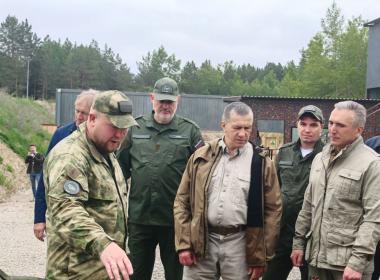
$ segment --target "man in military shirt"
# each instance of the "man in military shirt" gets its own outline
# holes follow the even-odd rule
[[[132,279],[141,280],[151,279],[154,264],[156,247],[159,243],[161,259],[164,267],[166,279],[182,279],[182,267],[179,262],[174,243],[173,206],[175,196],[188,159],[193,152],[203,144],[199,128],[194,122],[176,115],[179,98],[178,84],[170,78],[162,78],[156,82],[150,98],[153,105],[153,111],[150,115],[141,116],[136,119],[140,127],[139,129],[132,128],[128,134],[119,155],[119,161],[126,179],[131,178],[131,188],[129,198],[129,234],[128,245],[131,251],[131,261],[134,268],[134,274]]]
[[[323,144],[320,139],[323,128],[323,115],[321,110],[317,106],[309,105],[302,108],[298,114],[297,127],[299,138],[297,141],[283,145],[280,149],[275,161],[278,178],[280,183],[283,203],[283,211],[279,241],[277,245],[276,254],[268,266],[268,268],[262,280],[286,280],[293,266],[290,257],[292,250],[292,242],[294,234],[296,221],[299,211],[301,210],[305,191],[308,184],[310,169],[313,160],[316,154],[322,151]],[[308,275],[307,265],[304,264],[300,269],[302,280],[308,280]]]
[[[129,279],[129,275],[133,273],[131,264],[126,254],[127,212],[127,187],[120,167],[114,153],[119,147],[127,132],[128,128],[137,124],[132,116],[132,104],[124,94],[118,91],[108,91],[98,94],[91,108],[87,122],[82,123],[77,130],[56,145],[48,155],[44,169],[44,181],[46,188],[48,249],[46,279]]]

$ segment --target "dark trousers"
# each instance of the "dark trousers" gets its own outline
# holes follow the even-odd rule
[[[183,268],[178,259],[178,256],[175,250],[174,239],[174,228],[167,226],[154,226],[129,223],[128,228],[129,235],[128,238],[128,246],[130,250],[130,260],[131,260],[134,272],[131,278],[133,280],[151,280],[155,259],[155,251],[157,246],[159,244],[161,260],[164,268],[166,280],[182,280]]]
[[[372,280],[378,280],[380,277],[380,241],[377,246],[376,251],[374,258],[374,271],[372,276]]]
[[[263,280],[285,280],[287,279],[289,274],[293,267],[293,265],[290,258],[290,255],[282,255],[280,256],[275,256],[269,263],[266,271],[263,277]],[[308,269],[307,264],[305,264],[299,268],[301,273],[301,280],[308,280]]]

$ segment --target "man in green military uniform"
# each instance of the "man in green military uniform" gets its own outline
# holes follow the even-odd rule
[[[188,159],[193,152],[203,144],[199,128],[194,122],[176,115],[179,98],[178,84],[170,78],[162,78],[156,82],[150,98],[153,105],[153,110],[152,114],[135,118],[141,128],[137,129],[132,128],[128,134],[119,155],[119,161],[126,179],[131,178],[131,187],[129,199],[129,234],[128,245],[131,251],[131,261],[134,268],[134,274],[132,279],[141,280],[151,279],[154,264],[156,247],[159,243],[161,259],[164,267],[166,279],[182,279],[182,267],[179,262],[174,245],[173,206],[175,196]]]
[[[300,210],[301,210],[305,191],[308,184],[311,164],[316,154],[322,151],[323,144],[320,138],[323,130],[323,115],[321,110],[317,106],[309,105],[302,108],[298,114],[297,127],[299,138],[297,141],[283,145],[280,149],[275,161],[278,178],[280,183],[283,203],[283,213],[282,217],[280,235],[274,259],[269,263],[267,271],[264,275],[263,280],[286,280],[293,266],[290,257],[292,249],[292,242],[294,234],[296,221]],[[303,280],[308,279],[307,265],[300,266],[301,278]]]
[[[79,129],[56,145],[49,154],[46,160],[44,170],[44,182],[46,187],[48,252],[46,279],[129,279],[129,275],[133,273],[131,264],[126,254],[127,214],[127,189],[121,169],[114,153],[119,147],[127,132],[128,128],[137,124],[132,116],[132,104],[122,92],[116,91],[106,91],[97,95],[86,122],[80,125]]]

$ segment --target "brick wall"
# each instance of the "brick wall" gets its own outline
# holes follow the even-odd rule
[[[325,128],[327,128],[329,114],[334,109],[334,104],[344,100],[340,99],[319,99],[297,98],[248,97],[242,97],[241,101],[247,104],[252,108],[254,115],[254,123],[252,135],[252,140],[255,140],[257,129],[257,120],[284,120],[284,142],[287,143],[291,141],[292,134],[291,136],[292,127],[296,127],[296,123],[298,112],[303,106],[310,105],[314,105],[320,108],[323,112],[325,120]],[[380,135],[380,111],[367,118],[366,128],[362,136],[366,139],[376,135]],[[368,109],[374,106],[380,102],[379,100],[356,100],[356,102],[360,103]]]

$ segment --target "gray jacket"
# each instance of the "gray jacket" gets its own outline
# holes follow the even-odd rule
[[[325,146],[322,152],[316,156],[312,164],[309,183],[305,195],[302,209],[297,219],[295,236],[293,242],[293,249],[300,249],[304,250],[306,245],[305,259],[310,265],[323,268],[343,271],[346,265],[359,272],[373,272],[373,257],[377,243],[380,237],[380,158],[378,154],[364,144],[361,136],[350,145],[338,153],[330,162],[331,150],[331,145]]]

